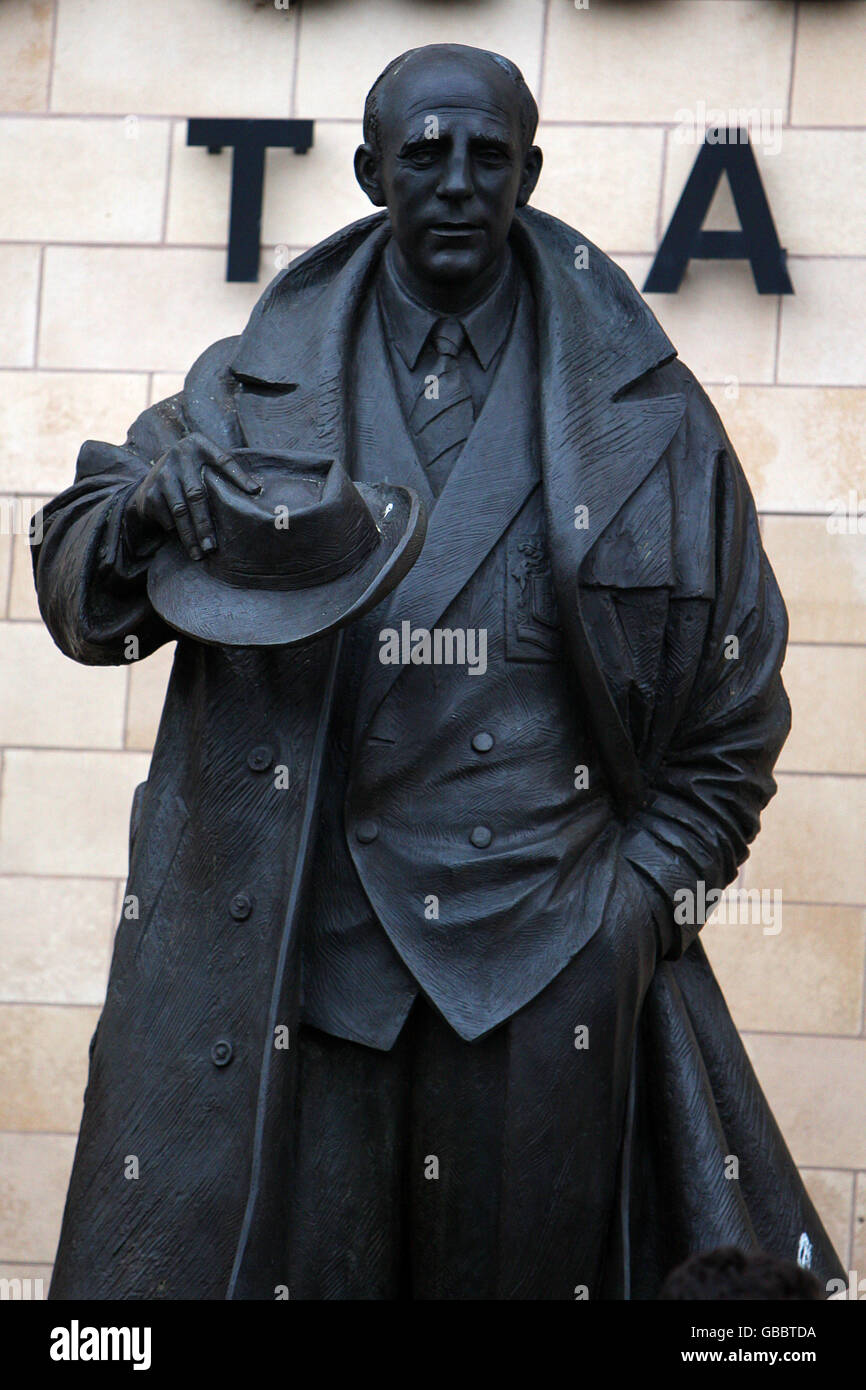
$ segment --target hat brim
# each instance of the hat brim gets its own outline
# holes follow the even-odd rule
[[[356,483],[375,519],[381,537],[376,547],[354,571],[321,585],[287,591],[236,588],[208,572],[207,559],[192,561],[175,533],[169,533],[151,561],[148,572],[147,589],[151,605],[164,620],[181,633],[208,644],[224,646],[290,646],[329,634],[370,610],[395,588],[419,556],[426,534],[426,514],[415,491],[401,486],[382,483],[374,487]]]

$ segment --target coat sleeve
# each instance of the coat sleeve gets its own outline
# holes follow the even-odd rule
[[[87,440],[80,449],[73,484],[42,509],[41,541],[33,546],[32,558],[40,612],[55,642],[65,654],[85,664],[108,665],[145,657],[176,634],[156,615],[147,598],[146,581],[149,553],[134,554],[127,545],[122,520],[124,506],[152,463],[186,432],[180,394],[148,409],[132,426],[123,447]]]
[[[122,447],[89,440],[80,449],[73,485],[43,508],[40,543],[33,545],[32,558],[40,612],[55,642],[65,654],[88,665],[111,665],[143,658],[178,635],[153,610],[147,596],[147,567],[155,546],[133,549],[128,543],[123,520],[124,505],[154,462],[185,434],[197,429],[228,448],[239,441],[226,367],[238,339],[230,338],[215,343],[198,360],[187,377],[184,391],[149,408],[134,422]]]
[[[771,772],[790,727],[790,708],[780,674],[787,638],[787,614],[774,576],[762,547],[754,503],[739,461],[722,433],[723,445],[715,454],[714,558],[715,590],[691,689],[641,808],[629,819],[623,843],[625,855],[649,882],[655,908],[661,901],[667,917],[662,934],[665,953],[675,959],[689,946],[704,923],[687,911],[698,885],[703,880],[706,893],[731,884],[760,826],[760,814],[777,788]]]

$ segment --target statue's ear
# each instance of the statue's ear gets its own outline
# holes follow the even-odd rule
[[[517,206],[522,207],[527,204],[537,184],[543,161],[542,150],[537,146],[532,146],[527,150],[523,163],[523,172],[517,198]]]
[[[358,147],[354,156],[354,168],[357,181],[372,203],[378,207],[385,206],[386,200],[380,179],[380,163],[378,154],[370,145],[365,143]]]

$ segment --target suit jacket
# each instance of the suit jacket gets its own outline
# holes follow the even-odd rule
[[[645,930],[649,906],[636,897],[624,914],[619,888],[630,864],[656,884],[667,905],[673,944],[646,996],[618,1199],[623,1295],[652,1296],[662,1271],[693,1250],[731,1241],[793,1256],[805,1231],[818,1273],[838,1275],[840,1267],[765,1102],[692,928],[675,929],[670,908],[676,888],[728,883],[756,833],[790,715],[779,675],[786,634],[784,607],[762,549],[749,488],[713,408],[622,271],[590,245],[588,269],[574,269],[573,248],[584,236],[540,212],[524,209],[512,228],[537,308],[540,391],[538,446],[551,569],[566,650],[580,677],[584,715],[615,800],[618,828],[598,868],[599,889],[625,930]],[[288,651],[208,647],[180,639],[146,787],[134,801],[128,893],[138,896],[140,916],[119,922],[106,1000],[94,1039],[84,1110],[52,1285],[52,1297],[273,1298],[291,1237],[289,1205],[296,1050],[274,1047],[275,1029],[298,1023],[298,924],[308,878],[340,637]],[[154,460],[188,431],[199,430],[224,447],[306,445],[347,456],[352,405],[346,379],[354,326],[389,231],[384,213],[344,230],[294,263],[266,289],[242,337],[213,345],[190,371],[181,394],[144,412],[121,447],[90,441],[81,448],[74,484],[47,506],[34,564],[41,613],[62,651],[89,664],[122,664],[135,634],[140,658],[175,636],[147,602],[145,562],[123,554],[121,508]],[[451,558],[446,535],[426,540],[438,562],[416,608],[416,622],[433,626],[469,577]],[[292,769],[291,787],[278,791],[268,770],[279,762]],[[124,1181],[124,1159],[134,1145],[143,1180]],[[230,910],[239,890],[249,895],[251,911],[240,923]],[[724,1155],[741,1155],[740,1181],[725,1181]],[[738,636],[739,660],[726,659],[726,635]]]
[[[576,680],[567,662],[556,610],[543,510],[538,441],[535,309],[524,284],[513,326],[479,418],[435,506],[396,398],[375,297],[362,308],[355,351],[352,473],[368,484],[384,477],[414,486],[428,498],[432,544],[407,582],[361,626],[364,639],[344,652],[334,723],[352,745],[346,757],[333,745],[304,924],[304,1018],[325,1031],[387,1050],[393,1043],[420,986],[461,1036],[473,1040],[505,1020],[546,986],[598,927],[604,904],[596,901],[595,869],[615,817],[609,787],[580,712]],[[449,567],[467,576],[435,623],[438,630],[484,635],[485,670],[455,664],[396,666],[381,663],[381,633],[418,627],[441,564],[436,542],[447,547]]]

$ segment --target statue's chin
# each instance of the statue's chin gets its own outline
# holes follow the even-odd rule
[[[483,275],[490,261],[478,255],[474,247],[472,250],[452,249],[444,250],[430,257],[420,274],[432,284],[468,285]]]

